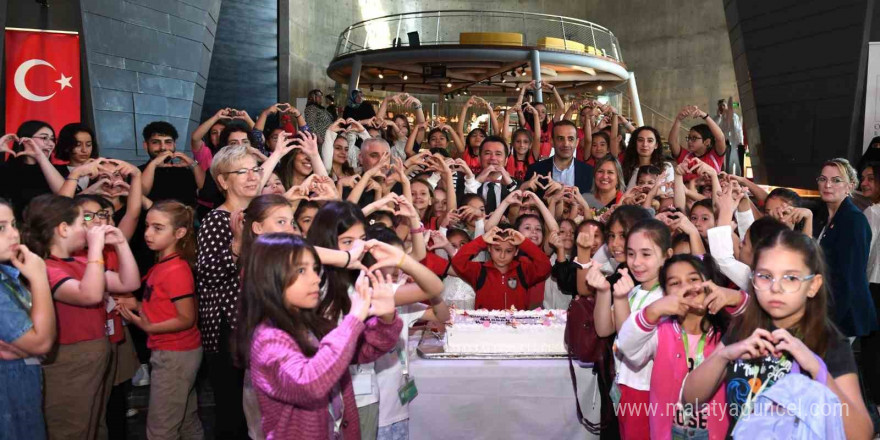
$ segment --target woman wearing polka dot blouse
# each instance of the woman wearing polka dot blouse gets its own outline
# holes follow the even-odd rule
[[[211,175],[215,177],[217,185],[225,195],[227,201],[207,215],[202,222],[198,237],[197,291],[198,295],[199,323],[210,381],[214,393],[216,421],[215,437],[225,439],[247,439],[247,428],[242,407],[243,370],[236,368],[232,361],[229,344],[240,286],[239,271],[236,264],[240,244],[234,241],[233,223],[241,223],[241,213],[259,193],[262,171],[255,158],[245,146],[228,146],[223,148],[214,156],[211,166]]]

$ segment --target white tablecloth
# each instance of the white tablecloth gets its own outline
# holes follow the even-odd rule
[[[578,421],[567,359],[527,360],[429,360],[414,356],[410,361],[410,369],[418,389],[418,396],[409,405],[409,425],[410,439],[574,439],[599,438],[588,433]],[[600,415],[600,401],[596,379],[591,368],[582,368],[575,365],[580,400],[583,412],[590,421],[598,422]]]

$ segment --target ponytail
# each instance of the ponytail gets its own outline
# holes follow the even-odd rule
[[[172,227],[175,231],[179,228],[185,228],[186,232],[184,236],[176,241],[176,250],[180,257],[192,266],[194,265],[196,257],[196,238],[194,226],[194,210],[189,206],[173,200],[164,200],[154,204],[150,210],[155,210],[167,214],[171,221]]]

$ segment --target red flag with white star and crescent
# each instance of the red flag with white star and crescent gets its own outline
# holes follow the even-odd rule
[[[22,122],[30,120],[41,120],[50,124],[57,133],[66,124],[80,121],[81,88],[80,75],[80,57],[79,36],[74,33],[65,33],[7,29],[5,33],[5,96],[6,100],[5,109],[6,122],[5,133],[14,133]]]

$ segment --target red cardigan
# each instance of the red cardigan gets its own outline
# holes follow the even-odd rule
[[[500,272],[491,261],[483,262],[475,262],[470,260],[476,255],[487,248],[487,244],[482,237],[478,237],[460,249],[452,260],[452,265],[459,277],[473,287],[476,293],[475,304],[475,309],[509,309],[512,305],[521,310],[528,309],[529,301],[527,287],[523,286],[516,270],[519,266],[529,287],[546,280],[550,274],[551,268],[549,259],[544,252],[529,240],[525,240],[519,247],[520,253],[511,263],[504,273]],[[481,287],[477,289],[477,280],[483,267],[487,268],[485,281]]]

